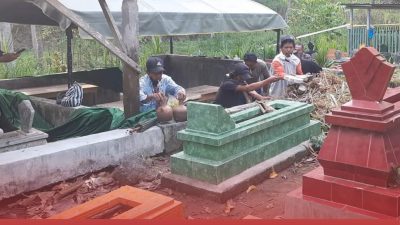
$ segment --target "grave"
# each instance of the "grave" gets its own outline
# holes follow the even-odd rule
[[[178,133],[178,139],[183,141],[183,151],[171,156],[171,174],[164,175],[161,185],[182,191],[207,196],[214,200],[223,201],[248,188],[246,183],[260,173],[265,174],[262,178],[266,179],[267,170],[282,160],[274,158],[280,156],[284,161],[290,159],[301,151],[295,149],[285,154],[286,151],[321,133],[320,123],[310,119],[310,113],[313,109],[312,105],[304,103],[281,100],[277,100],[267,103],[269,105],[253,103],[253,107],[249,107],[242,110],[225,109],[218,105],[194,102],[188,103],[188,120],[186,129]],[[268,106],[272,107],[274,111],[266,113]],[[248,172],[255,169],[260,172]]]
[[[320,167],[303,176],[303,187],[290,193],[286,198],[285,213],[285,218],[398,218],[400,214],[400,194],[399,181],[400,151],[400,89],[386,90],[395,69],[395,67],[389,63],[373,48],[363,48],[349,61],[342,65],[353,100],[345,104],[339,109],[334,110],[326,116],[326,121],[332,126],[318,156]]]
[[[21,129],[13,131],[5,132],[2,129],[0,133],[0,153],[5,152],[32,147],[45,144],[47,143],[46,139],[48,136],[47,134],[33,128],[32,127],[33,120],[35,112],[29,100],[24,100],[18,104],[18,112],[20,120],[21,125]]]
[[[51,217],[48,219],[184,219],[183,207],[182,203],[171,198],[163,195],[128,186],[123,186],[123,187],[101,196]]]

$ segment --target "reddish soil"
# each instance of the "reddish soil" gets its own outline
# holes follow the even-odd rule
[[[172,197],[179,201],[183,202],[185,209],[185,213],[188,218],[201,218],[205,219],[220,218],[230,218],[237,219],[250,215],[262,218],[273,218],[277,219],[282,218],[284,211],[284,203],[286,194],[291,191],[301,187],[302,175],[317,167],[318,163],[312,158],[306,158],[287,169],[279,173],[275,178],[266,180],[262,183],[249,187],[249,192],[245,192],[241,194],[224,204],[218,203],[201,198],[180,193],[167,189],[159,187],[160,178],[160,174],[168,172],[168,157],[158,157],[152,161],[152,168],[157,168],[153,171],[162,171],[155,175],[152,174],[153,179],[144,179],[134,186],[152,191]],[[50,186],[34,192],[28,193],[0,202],[0,218],[46,218],[61,212],[67,209],[109,192],[123,185],[112,176],[113,168],[103,171],[73,179],[69,181]],[[65,195],[69,190],[74,189],[71,193]],[[64,194],[60,198],[60,193]]]

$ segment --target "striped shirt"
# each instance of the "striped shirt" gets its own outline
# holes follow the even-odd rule
[[[140,84],[140,99],[141,103],[140,110],[142,112],[146,112],[151,110],[156,109],[157,105],[156,101],[152,100],[145,103],[142,101],[146,100],[148,95],[151,95],[157,91],[155,90],[154,89],[153,84],[149,76],[146,74],[145,76],[141,77],[139,82]],[[178,92],[180,91],[184,92],[184,89],[173,81],[172,78],[164,74],[163,74],[161,79],[158,84],[158,86],[159,92],[163,93],[167,96],[171,95],[177,97]]]

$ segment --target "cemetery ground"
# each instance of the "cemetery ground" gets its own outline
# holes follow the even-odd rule
[[[160,156],[141,160],[135,163],[136,173],[132,173],[128,176],[121,167],[109,168],[46,187],[30,193],[26,193],[0,202],[0,219],[21,218],[36,218],[34,219],[46,218],[64,211],[65,210],[107,193],[120,187],[125,185],[129,185],[161,194],[171,197],[183,203],[186,218],[195,218],[209,219],[216,218],[235,219],[239,219],[249,215],[267,219],[281,219],[284,211],[285,197],[287,193],[302,186],[302,176],[318,166],[315,153],[311,150],[311,153],[300,161],[294,164],[287,169],[278,173],[266,174],[266,180],[259,184],[250,185],[246,191],[230,200],[225,203],[219,203],[205,199],[200,197],[174,191],[170,189],[162,188],[160,185],[161,174],[169,172],[169,156]]]

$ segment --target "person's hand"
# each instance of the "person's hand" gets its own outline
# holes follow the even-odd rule
[[[153,93],[151,96],[151,98],[157,102],[161,102],[163,99],[162,93]]]
[[[177,99],[180,101],[178,102],[182,102],[186,99],[186,95],[184,91],[179,91],[177,94]]]
[[[282,77],[280,76],[272,76],[273,83],[274,82],[275,82],[283,79],[283,75]]]

